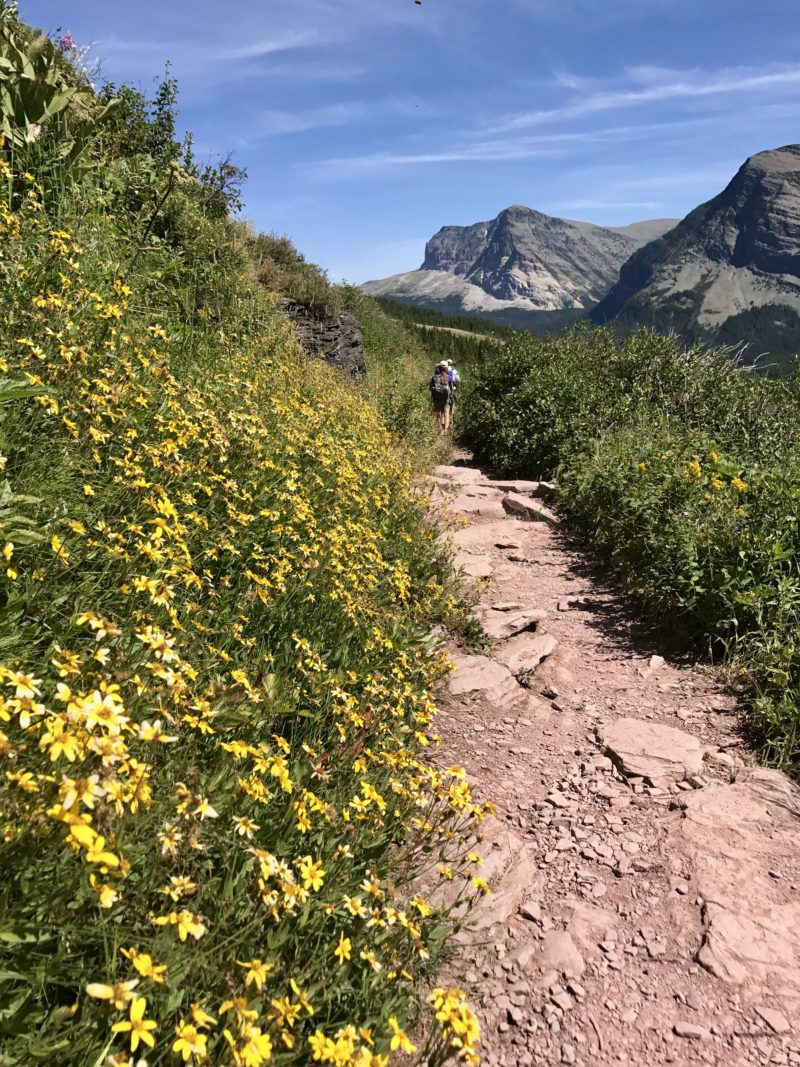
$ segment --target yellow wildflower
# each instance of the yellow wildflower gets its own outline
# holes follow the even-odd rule
[[[194,1025],[187,1023],[182,1018],[176,1028],[177,1038],[172,1046],[172,1051],[182,1056],[184,1062],[188,1062],[190,1058],[194,1056],[201,1060],[207,1058],[207,1036],[201,1032]]]
[[[390,1044],[391,1051],[399,1049],[404,1052],[411,1053],[416,1052],[416,1047],[410,1040],[405,1032],[399,1025],[395,1016],[391,1016],[388,1021],[393,1033]]]
[[[343,933],[340,933],[339,943],[334,950],[333,954],[338,960],[341,967],[346,960],[350,960],[352,948],[352,944],[349,938],[345,937]]]
[[[260,961],[260,959],[254,959],[250,961],[237,961],[238,965],[246,969],[247,973],[245,984],[247,987],[253,982],[259,991],[263,988],[265,982],[270,973],[274,970],[274,964]]]
[[[156,1021],[144,1019],[146,1008],[146,1000],[143,996],[133,1001],[130,1007],[129,1019],[117,1023],[112,1026],[112,1033],[130,1033],[130,1043],[131,1051],[135,1052],[141,1042],[151,1047],[155,1046],[155,1040],[151,1032],[157,1029]]]
[[[167,969],[165,965],[156,964],[148,953],[140,953],[133,947],[126,949],[120,949],[121,954],[130,960],[133,966],[142,977],[147,978],[159,984],[166,984],[166,973]]]

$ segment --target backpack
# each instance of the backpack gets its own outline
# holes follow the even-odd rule
[[[434,374],[431,379],[431,392],[434,397],[442,398],[449,397],[450,391],[449,383],[446,381],[442,381],[441,377],[437,374]]]

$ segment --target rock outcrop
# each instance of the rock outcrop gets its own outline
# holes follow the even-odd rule
[[[290,299],[284,299],[279,302],[279,307],[294,324],[303,347],[309,355],[321,357],[325,362],[356,380],[363,380],[367,374],[362,333],[354,316],[348,312],[335,316],[317,316],[305,305]]]

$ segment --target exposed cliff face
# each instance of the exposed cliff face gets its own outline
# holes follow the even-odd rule
[[[643,241],[668,229],[675,220],[658,220],[615,229],[553,217],[516,204],[500,213],[494,220],[463,227],[445,226],[427,243],[422,269],[363,285],[364,290],[372,295],[387,296],[424,306],[441,307],[447,300],[448,310],[469,313],[496,312],[505,308],[540,312],[591,308],[604,294],[616,278],[620,266]]]
[[[625,325],[640,321],[661,328],[674,328],[688,336],[704,334],[735,342],[738,332],[732,325],[734,319],[741,339],[751,340],[750,318],[769,325],[762,347],[778,353],[800,348],[800,328],[795,329],[793,321],[800,312],[800,145],[792,145],[758,154],[748,159],[720,195],[695,209],[669,233],[637,250],[622,267],[618,282],[592,312],[591,321],[598,323],[616,320]],[[765,309],[774,308],[774,315],[765,317]]]
[[[362,333],[353,315],[347,313],[337,316],[315,317],[306,306],[290,299],[284,299],[279,302],[280,308],[294,324],[303,347],[309,355],[320,357],[330,365],[357,380],[363,380],[367,374]]]

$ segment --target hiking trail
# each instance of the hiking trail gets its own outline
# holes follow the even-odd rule
[[[497,809],[477,850],[486,860],[480,871],[491,887],[459,936],[463,948],[448,977],[467,991],[481,1022],[483,1063],[488,1067],[723,1064],[727,1067],[800,1063],[800,792],[783,773],[756,766],[742,739],[734,700],[709,668],[670,655],[636,623],[623,596],[612,588],[603,570],[567,536],[548,505],[550,486],[540,483],[486,477],[463,452],[453,466],[439,466],[432,479],[432,507],[444,517],[466,517],[471,525],[441,534],[453,540],[456,560],[468,577],[486,579],[477,615],[496,643],[487,657],[451,650],[456,667],[439,694],[440,763],[464,765],[476,795],[490,797]]]

